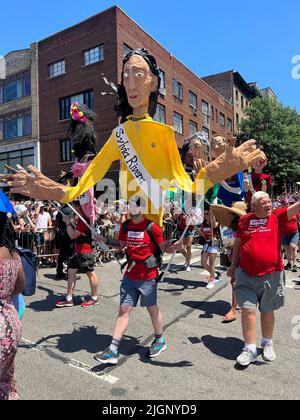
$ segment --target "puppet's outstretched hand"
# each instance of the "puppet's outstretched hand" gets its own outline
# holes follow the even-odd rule
[[[66,187],[62,185],[57,183],[44,175],[37,169],[33,166],[29,166],[28,170],[30,174],[25,170],[22,167],[18,166],[18,170],[14,170],[14,174],[8,174],[0,175],[0,181],[6,183],[8,187],[10,187],[12,193],[24,195],[33,198],[41,200],[45,200],[62,201],[64,196],[66,192]]]
[[[215,160],[206,166],[206,172],[207,176],[213,184],[219,183],[231,177],[241,171],[246,170],[262,158],[262,154],[261,150],[257,148],[256,144],[256,140],[250,140],[244,143],[237,148],[234,147],[236,142],[236,138],[232,138],[229,142],[224,153]]]

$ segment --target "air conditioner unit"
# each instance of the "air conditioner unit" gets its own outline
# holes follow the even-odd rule
[[[193,108],[193,113],[196,117],[197,116],[198,110],[195,108]]]

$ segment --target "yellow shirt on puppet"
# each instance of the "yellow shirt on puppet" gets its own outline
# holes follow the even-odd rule
[[[183,190],[190,193],[204,194],[213,184],[205,177],[206,173],[205,168],[200,171],[194,183],[190,179],[183,166],[174,136],[174,131],[172,127],[156,122],[147,114],[144,119],[136,121],[130,118],[123,124],[126,134],[143,165],[152,178],[159,182],[163,181],[160,186],[163,192],[175,184]],[[100,181],[105,175],[113,162],[119,160],[121,161],[120,184],[123,197],[127,200],[132,196],[137,194],[145,198],[148,205],[146,217],[150,220],[162,225],[163,208],[154,208],[153,203],[145,195],[141,190],[139,184],[131,173],[126,164],[118,146],[116,137],[113,132],[109,139],[97,156],[94,159],[77,186],[68,188],[63,200],[63,202],[69,202],[74,200]],[[198,182],[201,180],[205,182]]]

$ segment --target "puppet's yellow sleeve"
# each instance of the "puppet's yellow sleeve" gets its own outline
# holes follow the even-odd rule
[[[83,194],[100,181],[105,175],[113,162],[121,159],[120,153],[117,145],[115,139],[114,135],[113,133],[109,139],[98,154],[94,159],[83,176],[80,180],[77,186],[73,187],[67,187],[65,197],[64,195],[62,202],[66,203],[70,202],[74,200]]]
[[[206,177],[206,169],[204,168],[199,172],[197,176],[195,181],[193,183],[190,177],[186,172],[183,165],[174,136],[174,132],[173,129],[170,129],[170,138],[168,144],[168,153],[172,166],[173,178],[176,182],[179,188],[187,192],[201,195],[206,193],[213,185],[211,181]]]

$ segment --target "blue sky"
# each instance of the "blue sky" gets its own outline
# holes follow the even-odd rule
[[[261,87],[271,86],[283,104],[296,108],[300,114],[300,69],[294,73],[299,74],[299,79],[293,79],[292,74],[293,67],[292,58],[298,55],[300,63],[300,37],[299,28],[300,4],[299,0],[211,0],[187,0],[180,2],[173,0],[156,1],[126,0],[113,1],[105,0],[53,0],[45,2],[40,0],[29,0],[25,2],[17,0],[5,1],[1,7],[0,46],[0,56],[10,51],[25,48],[32,42],[40,40],[116,4],[120,7],[143,28],[175,56],[199,76],[203,76],[231,69],[238,70],[248,82],[257,81]]]

